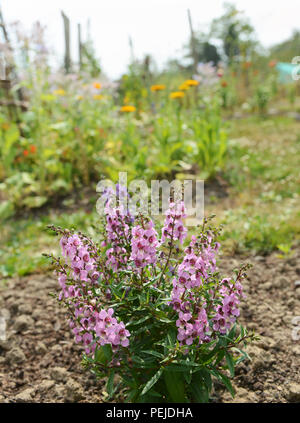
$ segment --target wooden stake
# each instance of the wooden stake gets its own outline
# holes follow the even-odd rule
[[[134,51],[133,42],[131,36],[129,36],[129,44],[131,56],[131,63],[133,63],[135,59],[134,55]]]
[[[64,65],[66,73],[70,73],[71,69],[71,63],[70,44],[70,21],[63,11],[61,11],[62,16],[64,25],[65,46],[65,50]]]
[[[79,68],[81,71],[82,67],[82,49],[81,32],[81,25],[82,24],[78,23],[78,46],[79,62]]]
[[[188,9],[187,11],[190,30],[191,36],[191,50],[194,63],[193,66],[193,70],[195,74],[197,70],[197,64],[198,64],[196,48],[195,37],[192,24],[192,20],[190,10]]]
[[[12,81],[18,85],[18,77],[16,67],[12,61],[9,65],[4,62],[3,76],[1,74],[1,86],[5,92],[5,96],[4,100],[1,100],[1,104],[7,107],[11,120],[15,120],[20,130],[21,135],[23,135],[22,129],[20,123],[18,107],[22,107],[22,110],[26,110],[27,107],[24,102],[24,98],[22,90],[20,87],[15,91],[19,100],[15,100],[15,96],[12,90]],[[12,49],[2,13],[0,6],[0,29],[2,29],[4,40],[9,50],[12,52]]]

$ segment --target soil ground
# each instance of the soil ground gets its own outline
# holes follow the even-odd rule
[[[104,387],[104,381],[98,381],[81,367],[81,347],[75,344],[66,322],[65,312],[48,293],[59,289],[57,281],[50,275],[32,275],[27,277],[12,279],[0,290],[0,313],[7,323],[6,340],[0,342],[0,402],[105,402],[107,397]],[[236,393],[234,400],[221,386],[215,385],[212,402],[300,402],[300,396],[300,249],[294,249],[290,258],[283,259],[274,254],[265,257],[261,256],[250,257],[245,261],[253,263],[254,267],[249,272],[249,278],[244,284],[247,298],[243,300],[241,311],[241,322],[260,336],[260,340],[249,346],[247,351],[253,360],[239,364],[234,382]],[[222,257],[220,267],[224,276],[241,262],[241,257]]]

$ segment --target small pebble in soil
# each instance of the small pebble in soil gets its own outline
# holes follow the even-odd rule
[[[31,304],[20,304],[18,308],[18,312],[21,314],[31,314],[32,312],[32,308]]]
[[[43,393],[44,393],[48,391],[55,385],[55,381],[51,380],[43,380],[37,387],[38,392]]]
[[[39,341],[36,346],[35,351],[39,354],[45,354],[47,352],[47,348],[45,344],[43,342]]]
[[[17,333],[19,332],[23,332],[27,330],[32,326],[33,326],[33,320],[30,316],[26,315],[22,315],[16,318],[14,325],[14,329]]]
[[[84,398],[83,389],[81,385],[73,379],[71,378],[69,378],[66,384],[66,392],[64,397],[65,401],[71,402],[75,402],[79,401]]]
[[[296,402],[300,401],[300,384],[292,382],[289,386],[288,396],[288,400],[293,401],[291,402]]]
[[[12,364],[20,364],[24,362],[25,362],[26,358],[24,352],[18,347],[14,347],[7,355],[7,361],[11,363]]]
[[[58,382],[64,382],[66,381],[68,376],[68,372],[67,369],[60,367],[55,367],[51,369],[51,375],[52,379]]]
[[[26,389],[18,394],[17,394],[15,398],[16,402],[31,402],[33,397],[35,393],[35,390],[32,388],[28,388]]]

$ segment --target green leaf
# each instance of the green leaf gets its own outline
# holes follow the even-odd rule
[[[233,340],[235,336],[236,332],[236,323],[235,323],[229,333],[227,337],[231,340]]]
[[[107,344],[102,347],[104,354],[106,358],[106,359],[110,361],[112,358],[113,352],[112,354],[112,349],[110,344]]]
[[[149,357],[149,358],[142,359],[141,357],[137,356],[133,356],[132,359],[133,362],[138,364],[138,367],[143,368],[152,368],[157,365],[156,364],[154,360]]]
[[[135,389],[130,390],[126,398],[127,400],[127,402],[134,402],[138,394],[138,389],[134,388]]]
[[[165,369],[166,372],[185,372],[192,371],[191,369],[185,366],[173,364],[169,364]]]
[[[167,341],[168,345],[173,346],[175,344],[176,340],[176,333],[174,329],[170,329],[167,334]]]
[[[114,378],[115,372],[113,371],[111,371],[109,375],[108,382],[107,380],[106,390],[109,395],[110,398],[113,394],[114,390]]]
[[[160,398],[163,396],[158,392],[157,392],[153,389],[152,389],[150,394],[152,398],[153,397]]]
[[[149,330],[156,325],[152,324],[151,324],[146,326],[141,327],[135,331],[135,335],[139,335],[138,334],[146,332],[146,330]]]
[[[167,371],[169,372],[164,372],[164,378],[167,389],[168,392],[170,397],[173,402],[185,402],[185,398],[184,381],[181,374],[174,372]]]
[[[241,356],[237,359],[235,364],[237,365],[238,364],[244,360],[246,360],[246,359],[250,361],[252,361],[251,357],[250,357],[246,351],[244,351],[241,349],[235,347],[231,349],[233,350],[231,351],[235,351],[239,353],[240,354],[242,354],[242,356]]]
[[[233,398],[235,394],[235,392],[233,388],[230,380],[227,376],[216,370],[215,373],[218,379],[221,380],[230,393]]]
[[[163,372],[163,368],[162,368],[158,370],[154,375],[146,384],[141,394],[141,395],[145,395],[157,382],[160,378]]]
[[[226,362],[231,376],[234,377],[235,372],[234,365],[234,361],[232,355],[230,353],[226,352],[225,356],[226,358]]]
[[[131,377],[128,377],[123,374],[121,376],[123,380],[126,384],[128,386],[136,390],[137,390],[137,384],[135,379]]]
[[[225,352],[226,351],[222,350],[220,351],[219,351],[216,357],[215,363],[214,363],[215,365],[219,363],[224,357],[225,356]]]
[[[193,377],[192,383],[190,384],[190,388],[192,392],[193,396],[198,403],[207,403],[209,400],[209,391],[205,384],[201,375],[198,371]]]
[[[164,355],[156,351],[150,350],[145,350],[141,351],[147,354],[152,355],[159,358],[163,358],[164,356]]]
[[[212,388],[212,380],[210,371],[204,368],[203,369],[199,371],[208,390],[208,392],[210,392]]]
[[[189,385],[190,384],[192,379],[192,374],[193,376],[191,369],[190,371],[184,372],[183,375],[187,384]]]
[[[142,323],[143,323],[152,317],[153,316],[146,315],[148,316],[145,316],[142,318],[136,321],[132,321],[127,324],[127,327],[129,327],[141,324]]]
[[[158,320],[161,322],[166,323],[172,323],[172,320],[169,319],[163,316],[161,317],[158,316]]]
[[[95,361],[100,363],[101,364],[105,365],[110,361],[111,361],[112,356],[112,352],[111,345],[107,344],[103,346],[96,350],[95,357]]]

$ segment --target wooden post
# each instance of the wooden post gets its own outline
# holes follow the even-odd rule
[[[61,11],[62,16],[64,25],[65,48],[64,65],[66,73],[70,73],[71,68],[71,64],[70,45],[70,22],[69,18],[65,15],[63,11]]]
[[[19,105],[24,111],[25,106],[23,94],[22,89],[19,87],[16,92],[19,100],[15,101],[14,96],[15,98],[14,92],[11,90],[12,86],[12,81],[18,85],[18,77],[16,67],[13,61],[9,64],[4,61],[3,75],[1,75],[1,86],[4,90],[5,94],[5,98],[3,102],[1,99],[3,105],[7,106],[9,114],[12,120],[14,116],[16,122],[19,126],[20,132],[23,135],[22,129],[20,125],[20,121],[19,116],[18,109]],[[2,29],[5,44],[12,53],[12,48],[2,13],[1,6],[0,9],[0,29]]]
[[[190,11],[189,9],[187,10],[188,16],[189,25],[190,29],[191,37],[190,41],[191,45],[191,50],[194,63],[193,64],[193,70],[195,74],[197,70],[197,64],[198,64],[196,48],[195,37],[192,24],[192,20]]]
[[[79,68],[81,71],[82,67],[82,63],[83,65],[82,58],[82,48],[81,31],[81,25],[82,24],[78,23],[78,46],[79,62]]]
[[[131,36],[129,36],[129,44],[131,56],[131,63],[133,63],[135,59],[134,55],[134,51],[133,42]]]

